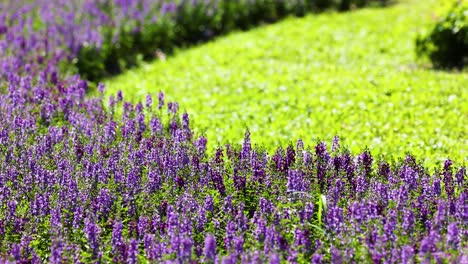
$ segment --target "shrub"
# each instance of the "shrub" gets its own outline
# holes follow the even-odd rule
[[[438,21],[430,32],[430,33],[424,36],[419,35],[416,40],[416,51],[418,56],[423,57],[428,57],[436,68],[462,68],[468,64],[468,1],[457,1],[450,9],[443,19]]]
[[[388,0],[254,0],[241,0],[237,1],[225,0],[193,1],[182,0],[174,2],[164,1],[149,1],[149,6],[135,5],[130,8],[117,3],[96,7],[111,20],[99,24],[100,29],[98,33],[103,35],[101,45],[80,45],[75,66],[81,75],[91,81],[97,81],[105,77],[119,73],[129,67],[136,65],[140,58],[147,60],[155,59],[155,51],[160,50],[166,53],[171,52],[173,48],[195,44],[209,40],[219,35],[238,29],[245,30],[262,23],[272,23],[288,15],[303,16],[309,12],[316,12],[331,8],[342,10],[347,10],[353,7],[361,7],[372,3],[385,4]],[[88,20],[97,20],[93,16]],[[145,13],[146,16],[142,18],[141,13]]]

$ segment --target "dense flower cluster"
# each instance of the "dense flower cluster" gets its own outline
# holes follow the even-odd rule
[[[250,147],[248,132],[242,148],[220,147],[212,157],[205,153],[206,138],[192,139],[191,130],[170,113],[171,121],[167,127],[160,125],[148,126],[144,116],[150,114],[151,108],[119,102],[129,109],[121,120],[114,120],[112,116],[106,116],[98,123],[84,124],[77,120],[75,125],[49,127],[47,131],[39,132],[40,126],[18,118],[10,122],[12,131],[4,126],[2,139],[1,190],[2,206],[0,228],[3,257],[18,261],[82,262],[107,261],[135,263],[139,260],[187,262],[195,259],[227,263],[278,262],[282,259],[292,263],[305,260],[315,263],[340,262],[410,263],[416,259],[426,264],[433,260],[466,261],[468,234],[468,194],[465,168],[454,170],[450,160],[446,161],[442,170],[431,175],[409,156],[393,168],[383,161],[375,164],[369,152],[353,157],[345,151],[336,150],[329,154],[322,142],[313,150],[305,150],[300,141],[297,148],[280,149],[271,157]]]
[[[177,102],[165,102],[162,92],[155,98],[148,94],[144,103],[126,103],[121,92],[104,103],[102,98],[85,97],[89,84],[77,76],[62,75],[61,67],[65,66],[81,42],[100,43],[101,16],[92,4],[105,4],[105,1],[58,1],[46,6],[37,9],[34,4],[17,7],[13,1],[0,4],[0,180],[0,261],[40,263],[117,262],[121,263],[154,262],[278,263],[282,261],[322,263],[395,263],[468,262],[468,185],[465,168],[455,168],[449,159],[439,171],[431,174],[411,157],[391,165],[383,161],[376,161],[368,151],[355,156],[340,148],[337,138],[330,152],[324,143],[307,149],[301,141],[270,155],[252,146],[248,131],[242,146],[222,146],[211,155],[206,150],[207,139],[191,133],[189,114],[180,115]],[[74,11],[77,2],[90,9],[77,15]],[[123,15],[132,8],[123,8],[134,1],[115,1],[122,5]],[[44,25],[37,25],[36,15],[44,18]],[[100,84],[97,89],[102,93],[104,87]],[[90,15],[98,20],[85,20]]]

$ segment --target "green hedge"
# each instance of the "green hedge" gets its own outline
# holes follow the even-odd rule
[[[237,29],[246,30],[263,23],[271,23],[289,15],[302,16],[310,12],[319,12],[326,9],[336,9],[344,11],[354,7],[362,7],[370,4],[383,5],[387,4],[390,0],[253,0],[223,0],[199,1],[195,4],[182,0],[177,6],[176,11],[159,18],[155,23],[149,21],[144,25],[140,25],[140,30],[136,31],[132,28],[120,27],[117,42],[114,38],[116,32],[110,27],[104,29],[104,41],[102,47],[83,46],[80,50],[75,61],[75,66],[82,77],[95,82],[103,78],[117,74],[128,68],[136,65],[143,60],[155,59],[157,50],[170,54],[175,47],[181,47],[195,44],[209,40],[216,36],[224,34]]]
[[[435,68],[441,68],[445,69],[452,68],[462,68],[468,65],[468,1],[456,1],[445,16],[437,22],[428,35],[419,35],[416,40],[416,52],[419,57],[428,57]]]

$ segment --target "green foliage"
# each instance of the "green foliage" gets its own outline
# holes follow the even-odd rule
[[[126,100],[143,101],[147,93],[165,92],[167,101],[179,101],[182,109],[190,113],[195,134],[206,134],[210,149],[222,143],[241,143],[245,129],[249,128],[252,133],[252,141],[270,151],[301,138],[306,142],[314,142],[317,137],[330,142],[336,134],[354,152],[361,151],[366,145],[376,154],[403,156],[409,151],[426,162],[437,163],[448,157],[457,160],[466,160],[467,154],[465,130],[468,94],[464,91],[468,84],[468,75],[432,71],[417,67],[413,62],[413,42],[417,31],[407,29],[409,24],[423,29],[431,22],[430,15],[434,7],[439,5],[440,1],[421,2],[414,0],[386,8],[361,9],[355,12],[312,15],[300,19],[290,18],[285,21],[248,32],[235,33],[204,45],[192,49],[176,51],[176,55],[165,60],[143,65],[105,82],[107,95],[114,94],[121,89]]]
[[[428,56],[436,68],[461,68],[468,65],[468,1],[462,0],[463,1],[457,0],[443,18],[436,22],[430,33],[424,36],[418,36],[416,39],[416,51],[419,56]]]
[[[342,0],[296,1],[258,0],[254,1],[244,0],[237,1],[225,0],[199,1],[194,4],[184,3],[179,4],[175,13],[169,13],[160,17],[155,21],[147,21],[141,25],[124,25],[116,29],[104,26],[103,33],[105,37],[101,47],[83,45],[80,50],[75,61],[76,70],[85,78],[94,82],[113,75],[120,73],[124,70],[137,65],[143,60],[147,61],[156,58],[158,52],[171,53],[175,47],[182,47],[208,41],[216,36],[225,34],[237,29],[246,30],[259,24],[274,22],[289,15],[302,16],[311,11],[319,11],[329,8],[335,8],[341,10],[347,10],[353,7],[360,7],[372,3],[386,4],[387,0]],[[108,5],[101,7],[112,15],[112,5]]]

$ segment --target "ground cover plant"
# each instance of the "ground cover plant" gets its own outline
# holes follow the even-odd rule
[[[18,2],[0,3],[0,263],[97,263],[101,262],[134,263],[156,262],[175,263],[203,262],[210,263],[305,263],[426,263],[437,262],[468,263],[468,196],[466,168],[448,160],[434,170],[423,166],[419,160],[411,156],[395,161],[374,157],[368,149],[355,154],[340,145],[340,138],[334,138],[329,148],[324,142],[309,146],[300,141],[270,153],[263,147],[252,144],[249,131],[244,133],[242,145],[220,145],[211,153],[208,148],[208,138],[193,132],[193,117],[180,110],[181,106],[160,92],[156,96],[146,95],[142,101],[134,103],[120,92],[110,97],[105,96],[105,85],[99,84],[95,95],[89,93],[88,81],[66,71],[79,50],[69,44],[101,38],[92,29],[101,25],[74,20],[70,3],[85,3],[92,7],[93,1],[50,2],[37,12],[36,6]],[[39,25],[33,14],[40,14],[46,23]],[[59,10],[68,10],[70,17]]]
[[[317,137],[330,142],[335,135],[339,135],[343,143],[354,152],[362,150],[367,144],[377,154],[403,156],[409,151],[432,165],[449,157],[458,161],[466,161],[468,141],[465,127],[467,122],[468,75],[437,71],[416,64],[414,40],[421,30],[432,28],[435,21],[432,16],[433,11],[442,1],[402,1],[398,4],[385,8],[364,9],[348,13],[330,13],[293,19],[247,32],[233,34],[193,49],[179,51],[176,56],[142,66],[105,82],[110,95],[119,90],[135,102],[143,99],[146,93],[165,91],[169,99],[178,101],[181,108],[192,114],[195,133],[205,133],[211,140],[210,149],[225,142],[240,143],[246,127],[250,129],[253,141],[265,147],[271,152],[279,145],[284,146],[301,138],[308,142],[314,142]]]

